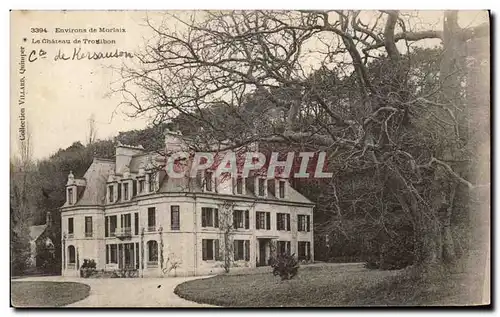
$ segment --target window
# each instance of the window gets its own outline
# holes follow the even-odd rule
[[[310,216],[308,215],[298,215],[298,231],[305,231],[310,232]]]
[[[69,246],[68,247],[68,263],[73,264],[77,263],[76,262],[76,256],[75,247],[71,245]]]
[[[111,237],[115,236],[115,234],[117,226],[117,217],[115,214],[114,216],[110,216],[109,219],[110,231],[110,235]]]
[[[121,224],[122,232],[131,234],[132,230],[131,229],[131,214],[122,214],[121,217]]]
[[[139,234],[139,215],[140,214],[136,213],[134,215],[135,220],[134,218],[135,225],[134,227],[135,229],[134,234],[137,235]]]
[[[210,171],[205,171],[205,175],[204,179],[205,183],[205,190],[211,192],[213,190],[212,177],[213,173]]]
[[[270,212],[256,212],[256,229],[265,230],[270,230]]]
[[[117,258],[117,245],[115,244],[111,244],[110,246],[109,244],[110,250],[110,263],[118,263]]]
[[[85,219],[85,237],[92,237],[92,217],[86,216]]]
[[[291,242],[289,241],[277,241],[277,249],[279,254],[290,254],[291,250]]]
[[[155,207],[152,207],[148,208],[148,231],[155,231],[156,229],[156,222],[155,211]]]
[[[109,244],[111,245],[106,245],[106,264],[108,264],[112,263],[117,264],[117,245],[115,244]]]
[[[265,196],[265,183],[266,183],[264,178],[259,178],[258,181],[258,195],[261,196]]]
[[[241,194],[239,195],[243,194],[243,178],[239,177],[237,177],[236,180],[236,194]]]
[[[138,181],[139,187],[138,191],[139,193],[143,193],[145,188],[145,180],[142,179]]]
[[[211,227],[218,228],[218,209],[212,208],[203,207],[202,210],[202,227]]]
[[[202,242],[202,260],[206,261],[207,260],[220,260],[219,249],[219,240],[217,239],[203,239]]]
[[[242,228],[249,229],[249,211],[247,210],[234,210],[233,213],[233,228],[235,229]]]
[[[74,232],[74,219],[72,218],[68,218],[68,234],[73,234]]]
[[[129,200],[129,185],[128,183],[124,183],[123,186],[123,192],[124,200]]]
[[[149,176],[148,191],[151,192],[155,191],[156,177],[156,173],[150,173],[148,174]]]
[[[180,215],[179,206],[175,205],[176,206],[171,206],[171,230],[179,230],[180,228]]]
[[[114,187],[113,185],[109,185],[108,188],[108,193],[109,201],[111,204],[114,200]]]
[[[277,213],[277,230],[288,231],[290,231],[290,214],[286,213]]]
[[[68,188],[68,204],[72,205],[73,203],[73,190],[72,188]]]
[[[279,181],[279,198],[285,198],[285,181]]]
[[[156,241],[152,240],[147,242],[148,250],[148,261],[153,262],[157,262],[158,260],[158,245]]]
[[[298,243],[298,259],[301,260],[306,260],[306,261],[310,260],[310,242],[300,241]]]
[[[249,250],[249,240],[235,240],[233,241],[234,251],[234,259],[235,261],[242,260],[249,261],[250,257]]]

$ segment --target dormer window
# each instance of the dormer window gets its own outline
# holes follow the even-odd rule
[[[204,181],[205,185],[205,190],[209,192],[212,192],[213,190],[213,172],[209,171],[205,171]]]
[[[282,180],[279,180],[278,183],[278,197],[281,198],[285,198],[285,194],[286,182]]]
[[[145,181],[144,179],[140,179],[139,181],[138,179],[138,193],[140,194],[144,192],[145,188]]]
[[[123,183],[123,196],[124,200],[129,200],[129,184],[127,183]]]
[[[68,191],[68,204],[70,205],[74,204],[73,195],[73,188],[68,188],[67,193]]]
[[[257,196],[261,197],[265,197],[267,195],[267,191],[266,184],[267,183],[265,178],[257,178],[257,192],[256,190]]]
[[[244,194],[244,179],[241,177],[237,177],[236,179],[235,194],[241,195]]]
[[[156,175],[158,175],[154,172],[151,172],[147,174],[148,182],[148,192],[154,192],[156,189]]]
[[[108,188],[108,199],[109,203],[113,203],[114,201],[114,187],[113,185],[109,185]]]

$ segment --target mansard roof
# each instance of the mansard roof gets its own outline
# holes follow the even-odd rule
[[[116,164],[114,160],[94,158],[92,163],[82,178],[86,180],[86,185],[82,193],[78,193],[78,199],[74,205],[68,205],[66,201],[63,207],[76,206],[87,206],[104,205],[106,201],[106,197],[107,183],[109,175],[115,171]],[[160,179],[160,183],[158,193],[204,193],[202,187],[200,180],[195,178],[182,178],[178,179],[165,176]],[[288,186],[287,198],[277,198],[269,190],[267,198],[257,197],[252,190],[247,189],[246,195],[235,195],[235,198],[239,197],[252,199],[256,198],[268,200],[274,200],[282,202],[286,202],[308,204],[313,204],[311,201],[297,191],[292,186]],[[136,177],[140,167],[146,168],[148,161],[159,154],[153,153],[146,153],[132,156],[128,168],[132,177]],[[132,201],[137,198],[135,196]],[[120,176],[120,174],[114,174]]]

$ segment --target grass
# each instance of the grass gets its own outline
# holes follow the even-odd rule
[[[476,302],[472,297],[475,291],[469,289],[468,285],[464,287],[463,276],[455,274],[443,276],[433,276],[425,279],[411,274],[407,270],[391,271],[368,270],[359,265],[334,265],[326,264],[321,266],[302,267],[297,277],[289,281],[283,281],[267,272],[256,272],[252,274],[235,274],[221,275],[211,278],[191,281],[178,285],[174,292],[180,297],[200,303],[231,307],[329,307],[337,306],[342,307],[352,306],[442,305],[465,304],[469,301]]]
[[[48,282],[16,281],[11,281],[11,302],[13,306],[17,308],[26,307],[57,307],[66,305],[84,299],[89,295],[90,287],[84,284],[71,282]]]

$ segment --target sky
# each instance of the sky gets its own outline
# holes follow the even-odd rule
[[[97,138],[104,139],[116,136],[118,132],[145,128],[149,121],[148,117],[131,118],[126,114],[132,110],[118,106],[123,99],[121,95],[111,93],[111,85],[120,79],[119,74],[111,68],[121,66],[121,59],[67,61],[54,59],[60,51],[66,55],[71,56],[74,48],[84,51],[124,51],[135,52],[144,42],[152,37],[153,33],[145,24],[146,15],[158,22],[164,18],[164,13],[139,11],[19,11],[11,13],[11,148],[11,157],[17,153],[19,146],[20,107],[24,107],[27,128],[31,137],[33,158],[40,159],[49,156],[61,148],[66,148],[76,141],[84,143],[88,135],[89,118],[94,115],[96,122]],[[421,11],[413,20],[416,29],[429,28],[442,29],[442,11]],[[116,45],[85,44],[37,44],[32,42],[44,39],[50,40],[101,39],[116,40]],[[462,27],[472,26],[487,21],[487,12],[465,11],[459,14],[459,22]],[[55,28],[79,28],[124,28],[127,32],[117,33],[55,33]],[[45,58],[39,58],[32,62],[25,61],[26,70],[24,74],[19,73],[20,50],[22,46],[25,50],[25,60],[34,49],[34,56],[40,55],[40,50],[46,53]],[[20,106],[18,102],[20,91],[20,80],[25,77],[26,102]],[[46,28],[48,33],[36,33],[37,28]],[[431,46],[439,44],[438,40],[422,44]],[[166,20],[167,25],[175,26],[174,20]]]

